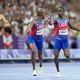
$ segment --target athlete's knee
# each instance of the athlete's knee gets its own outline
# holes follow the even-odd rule
[[[59,51],[58,50],[54,50],[54,59],[58,59],[59,55]]]
[[[37,52],[36,51],[36,49],[34,48],[30,48],[30,51],[33,53]]]
[[[54,53],[54,58],[57,59],[58,59],[59,55],[56,53]]]
[[[38,54],[42,54],[42,50],[38,50]]]
[[[31,49],[31,53],[34,54],[36,53],[36,50],[35,49]]]
[[[64,52],[64,56],[67,58],[71,57],[70,56],[69,52]]]
[[[32,51],[32,54],[36,54],[36,51]]]
[[[66,58],[70,58],[70,54],[69,53],[65,53],[64,55]]]
[[[58,55],[54,55],[54,59],[58,59]]]

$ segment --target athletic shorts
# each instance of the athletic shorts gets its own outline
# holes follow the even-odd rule
[[[65,49],[69,47],[68,40],[67,36],[66,38],[62,38],[58,37],[60,38],[55,38],[54,41],[54,49],[60,50],[61,49]]]
[[[28,44],[35,44],[38,50],[42,50],[43,46],[43,36],[42,35],[38,35],[34,36],[30,35],[28,37],[27,43],[28,41]]]

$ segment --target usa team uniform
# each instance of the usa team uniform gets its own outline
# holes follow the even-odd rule
[[[37,16],[35,19],[35,22],[37,23],[34,24],[31,30],[31,32],[28,37],[28,42],[29,44],[34,43],[35,43],[36,46],[38,50],[42,50],[43,46],[43,38],[44,26],[45,20],[44,19],[40,21],[40,19],[39,21]]]
[[[69,24],[68,26],[69,20],[65,17],[62,19],[61,19],[58,17],[55,22],[54,24],[55,28],[54,32],[55,36],[54,43],[54,49],[58,49],[57,50],[68,48],[68,32]]]

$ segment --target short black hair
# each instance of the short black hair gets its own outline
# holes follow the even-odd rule
[[[57,10],[62,9],[64,10],[62,11],[65,11],[64,7],[60,6],[60,8],[59,6]]]

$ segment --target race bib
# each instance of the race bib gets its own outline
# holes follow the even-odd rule
[[[37,30],[36,35],[43,35],[44,31],[44,29],[40,29],[42,30]]]
[[[68,29],[64,29],[66,30],[59,30],[59,35],[68,35]]]

